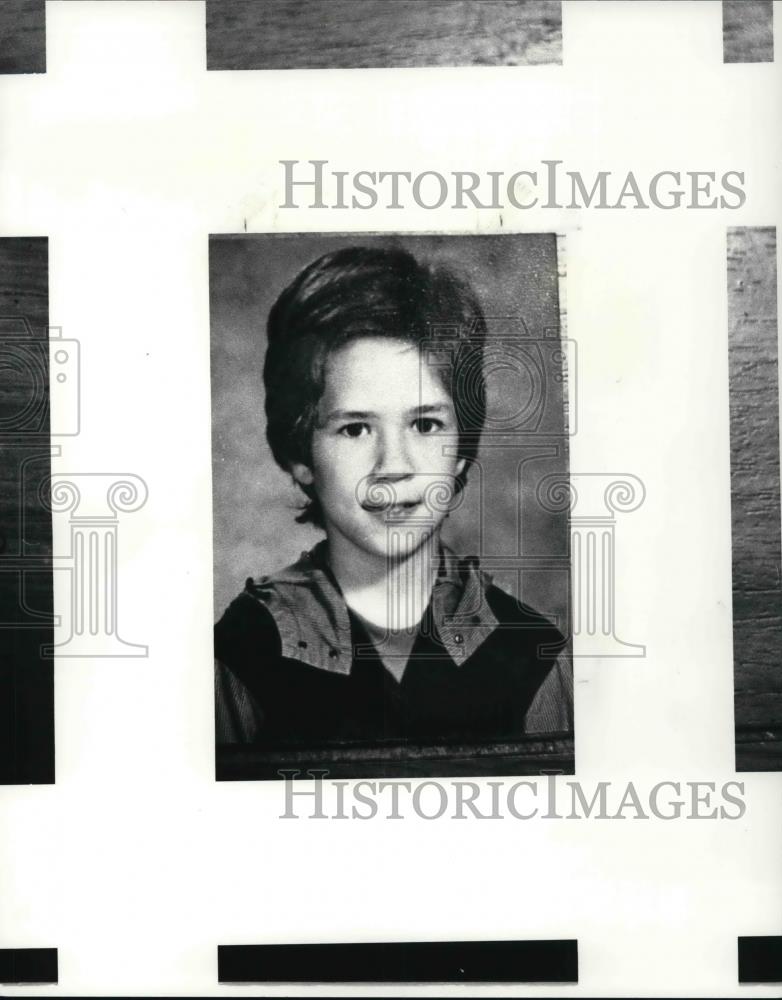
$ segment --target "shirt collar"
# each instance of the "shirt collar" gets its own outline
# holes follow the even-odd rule
[[[353,646],[348,609],[327,561],[325,539],[291,565],[273,575],[248,579],[245,589],[265,605],[274,619],[280,636],[282,655],[331,672],[349,674],[352,666]],[[439,567],[433,590],[431,605],[432,622],[446,652],[457,665],[466,661],[490,634],[498,623],[486,599],[486,590],[491,582],[490,577],[480,569],[477,559],[460,559],[450,550],[441,545]]]

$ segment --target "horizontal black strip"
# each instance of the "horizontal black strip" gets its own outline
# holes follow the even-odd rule
[[[207,70],[228,70],[479,65],[530,65],[562,62],[562,20],[560,0],[499,0],[477,4],[478,12],[462,0],[360,0],[206,0]]]
[[[536,940],[528,941],[415,942],[332,944],[242,945],[218,946],[218,978],[220,983],[259,983],[264,982],[311,983],[435,982],[526,983],[578,983],[578,953],[576,940]]]
[[[782,935],[738,937],[738,962],[740,983],[782,983]]]
[[[5,985],[22,984],[46,984],[58,982],[58,954],[56,948],[0,948],[0,983]]]

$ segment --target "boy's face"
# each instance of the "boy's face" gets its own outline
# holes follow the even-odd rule
[[[299,482],[313,486],[322,507],[330,546],[351,559],[369,556],[400,557],[411,554],[441,526],[464,461],[453,456],[459,438],[453,400],[432,370],[422,362],[416,345],[381,337],[367,337],[352,341],[329,356],[325,373],[325,386],[311,443],[312,467],[297,463],[291,471]]]

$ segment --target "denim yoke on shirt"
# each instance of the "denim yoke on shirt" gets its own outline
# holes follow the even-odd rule
[[[323,541],[310,552],[304,552],[298,561],[273,575],[247,579],[244,591],[230,606],[215,629],[217,743],[251,743],[263,737],[265,722],[264,706],[253,695],[250,671],[257,668],[251,663],[257,651],[258,670],[265,654],[276,660],[297,662],[327,673],[349,677],[356,667],[356,636],[347,607],[325,559],[325,545]],[[520,613],[518,602],[493,585],[488,574],[481,570],[477,559],[460,559],[443,547],[429,611],[433,639],[456,666],[475,664],[483,646],[500,629],[507,642],[520,648],[534,640],[528,624],[534,625],[534,638],[541,650],[538,660],[547,664],[524,718],[523,733],[567,733],[572,731],[572,667],[564,638],[550,622],[527,607]],[[277,649],[248,649],[246,620],[251,608],[260,604],[273,622]],[[504,609],[501,622],[494,611]]]

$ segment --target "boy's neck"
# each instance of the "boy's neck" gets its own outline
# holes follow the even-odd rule
[[[330,565],[348,607],[376,626],[394,631],[412,630],[417,627],[430,600],[438,565],[439,532],[435,532],[409,555],[402,559],[386,559],[380,555],[377,559],[360,558],[336,545],[329,543],[328,549]]]

